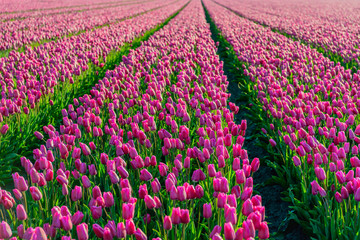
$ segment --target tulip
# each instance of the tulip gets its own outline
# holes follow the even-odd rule
[[[76,227],[78,239],[81,240],[87,240],[89,239],[88,232],[88,225],[85,223],[83,223],[81,224]]]
[[[212,216],[212,212],[211,203],[207,203],[203,204],[203,214],[204,218],[211,218]]]
[[[93,205],[90,209],[92,214],[92,216],[95,220],[100,218],[102,215],[102,207],[94,206]]]
[[[181,223],[186,224],[190,222],[189,210],[187,209],[181,209],[180,211],[181,217],[180,215]]]
[[[225,239],[228,240],[234,240],[235,238],[235,232],[232,224],[230,223],[225,223],[224,226],[224,231]]]
[[[204,196],[204,190],[201,185],[197,185],[195,189],[196,191],[196,198],[200,199],[201,198]],[[228,192],[228,189],[224,188],[226,189],[225,192]],[[228,186],[227,184],[226,186]]]
[[[107,227],[105,227],[104,230],[103,239],[106,240],[112,240],[113,238],[113,236],[111,230]]]
[[[24,237],[24,233],[25,233],[23,224],[20,224],[17,228],[17,232],[19,236],[19,238],[23,239]]]
[[[144,199],[145,203],[147,207],[147,208],[152,209],[156,207],[156,203],[155,201],[151,196],[147,195],[146,195]]]
[[[30,193],[34,201],[38,201],[42,199],[42,195],[38,188],[33,186],[31,187],[30,188]]]
[[[229,222],[233,224],[234,225],[236,225],[237,221],[237,217],[236,208],[234,207],[227,207],[229,208],[225,208],[225,222]]]
[[[123,222],[119,222],[121,223],[118,223],[116,231],[117,235],[116,233],[116,237],[122,239],[120,238],[124,238],[125,239],[127,234],[126,232],[126,228]]]
[[[163,226],[165,230],[171,230],[172,228],[172,221],[170,217],[171,216],[166,216],[165,215],[164,220]]]
[[[239,169],[241,170],[237,170],[236,173],[236,182],[241,185],[242,184],[244,183],[246,179],[245,174],[243,170],[244,169]]]
[[[129,220],[133,218],[134,217],[135,205],[136,204],[128,203],[130,204],[123,203],[122,208],[122,215],[124,219]]]
[[[12,236],[12,232],[10,227],[7,222],[3,221],[2,221],[0,225],[0,238],[5,239],[10,238]]]
[[[13,189],[13,191],[14,195],[17,200],[21,200],[23,197],[21,192],[17,189]],[[1,199],[1,195],[0,197]]]
[[[158,179],[156,177],[155,179],[152,183],[151,181],[151,186],[154,193],[158,193],[160,191],[161,187],[161,186]]]
[[[0,130],[0,133],[3,135],[5,135],[7,132],[9,128],[10,127],[6,124],[2,126]]]
[[[18,184],[18,189],[22,192],[27,191],[28,189],[28,185],[24,178],[20,176],[18,179],[18,183],[17,186]]]
[[[139,228],[134,232],[136,233],[134,233],[136,240],[147,240],[147,237],[145,233]]]
[[[150,214],[146,214],[143,218],[143,220],[145,223],[146,224],[150,224],[151,220],[151,218]]]
[[[245,216],[248,216],[252,211],[253,213],[253,205],[250,199],[247,199],[244,203],[243,205],[242,212]]]
[[[255,236],[255,229],[252,221],[250,220],[245,220],[243,223],[243,237],[246,239],[250,238],[254,238]]]
[[[81,199],[82,197],[82,191],[81,187],[77,186],[76,185],[74,189],[73,189],[71,193],[71,197],[72,201],[76,202],[77,201]]]
[[[71,218],[71,220],[74,225],[79,225],[81,222],[84,216],[84,214],[80,211],[76,212]]]
[[[66,232],[71,230],[73,226],[71,219],[72,218],[68,215],[66,216],[62,216],[60,220],[62,228],[66,231]]]
[[[21,204],[19,204],[16,209],[16,211],[17,217],[19,221],[23,221],[27,219],[27,214],[25,210],[23,205]]]
[[[301,165],[301,162],[298,156],[293,156],[293,161],[295,166],[297,166]]]
[[[122,187],[121,192],[122,201],[127,202],[130,200],[131,196],[131,190],[128,188],[123,188]]]
[[[263,222],[260,224],[260,228],[258,232],[258,237],[261,239],[268,239],[270,237],[269,233],[269,229],[267,223],[268,222]]]
[[[98,224],[94,224],[93,226],[93,230],[95,234],[98,238],[103,238],[104,233],[104,229],[99,225]]]
[[[47,237],[45,231],[44,232],[43,228],[39,227],[36,227],[34,232],[33,237],[32,239],[45,240],[47,240]]]
[[[208,171],[209,177],[215,177],[216,172],[214,164],[209,164],[208,167]]]
[[[219,193],[218,197],[218,201],[217,204],[218,208],[224,208],[227,200],[226,194],[222,193]]]
[[[129,235],[133,235],[135,233],[136,229],[134,222],[130,219],[131,220],[126,220],[126,233]]]
[[[140,172],[140,180],[143,181],[148,181],[152,179],[153,178],[151,174],[148,170],[144,169],[143,168]]]
[[[104,192],[103,196],[104,194],[105,207],[107,207],[108,208],[113,206],[114,204],[114,198],[112,193],[110,192]]]
[[[316,167],[315,170],[316,177],[320,180],[318,181],[322,181],[326,179],[326,175],[324,169],[320,167]]]
[[[140,185],[139,188],[139,197],[140,199],[144,199],[145,197],[148,193],[146,184],[142,185]]]
[[[181,223],[181,213],[180,208],[173,208],[171,218],[171,222],[176,225]]]

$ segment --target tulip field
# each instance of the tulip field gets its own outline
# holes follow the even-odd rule
[[[216,240],[289,239],[360,240],[360,118],[360,57],[359,18],[360,1],[273,0],[77,0],[71,1],[3,0],[0,7],[0,239],[52,240],[125,239],[145,240],[208,239]]]

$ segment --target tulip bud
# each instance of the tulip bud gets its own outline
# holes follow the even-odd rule
[[[110,192],[105,192],[104,195],[105,207],[107,207],[108,208],[113,206],[114,204],[114,198],[112,193]]]
[[[203,214],[204,218],[211,218],[212,214],[212,212],[211,203],[205,203],[203,206]]]
[[[78,225],[76,229],[77,231],[78,240],[87,240],[89,239],[88,232],[88,225],[85,223],[81,223],[83,224]]]
[[[61,224],[61,226],[66,232],[71,230],[73,226],[71,219],[69,215],[65,216],[62,216],[60,220]]]
[[[176,225],[181,223],[181,212],[179,207],[177,208],[173,208],[171,218],[171,222]]]
[[[81,222],[84,216],[84,214],[80,211],[76,212],[71,218],[71,220],[74,225],[79,225]]]
[[[19,221],[23,221],[27,219],[27,214],[23,206],[24,205],[19,204],[16,209],[16,211],[17,217]]]
[[[170,216],[165,216],[164,221],[164,222],[163,226],[165,230],[171,230],[172,228],[172,222]]]
[[[268,222],[262,222],[260,225],[260,230],[259,228],[258,235],[259,239],[268,239],[270,235],[269,234],[269,229],[267,223]]]
[[[0,224],[0,238],[3,239],[7,239],[11,237],[12,236],[12,232],[10,227],[7,222],[3,221]]]
[[[95,220],[99,219],[102,215],[102,207],[100,206],[93,206],[90,208],[92,215],[92,216]]]
[[[224,231],[225,239],[228,240],[234,240],[235,238],[235,232],[232,224],[230,223],[225,223],[224,226]]]
[[[42,199],[42,195],[40,191],[37,187],[32,186],[31,188],[30,186],[30,193],[34,201],[40,201],[38,200]]]
[[[126,233],[130,235],[133,235],[135,233],[136,229],[135,225],[133,221],[134,220],[126,220]]]

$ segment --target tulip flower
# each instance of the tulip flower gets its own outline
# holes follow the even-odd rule
[[[171,216],[166,216],[165,215],[164,220],[163,226],[165,230],[171,230],[172,228],[172,221],[170,217]]]
[[[81,224],[76,227],[78,239],[81,240],[87,240],[89,239],[88,232],[88,225],[85,223],[83,223]]]
[[[16,214],[19,221],[23,221],[27,219],[27,214],[24,207],[22,206],[24,205],[19,204],[16,209]]]
[[[0,238],[5,239],[10,238],[12,236],[12,232],[10,227],[7,222],[3,221],[0,224]]]
[[[104,192],[103,196],[104,194],[105,207],[107,207],[108,208],[113,206],[114,204],[114,198],[111,192]]]
[[[212,214],[212,212],[211,203],[207,203],[203,204],[203,214],[204,218],[211,218]]]

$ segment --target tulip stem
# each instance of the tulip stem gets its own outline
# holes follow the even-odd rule
[[[0,211],[2,219],[6,220],[3,212],[1,208]]]
[[[46,217],[48,217],[48,216],[49,210],[48,212],[49,208],[48,205],[48,201],[46,193],[46,190],[44,190],[45,202],[46,213]]]
[[[23,192],[24,202],[25,210],[26,208],[26,212],[28,215],[28,210],[26,196],[26,192]]]
[[[173,239],[177,239],[177,225],[175,225],[175,238]]]
[[[208,229],[209,237],[211,232],[210,225],[210,218],[207,218],[208,225]]]
[[[41,211],[42,219],[45,220],[44,215],[44,211],[42,207],[41,201],[40,200],[38,201],[40,210]]]
[[[358,202],[357,205],[356,216],[357,214],[357,224],[359,221],[359,212],[360,202]]]
[[[185,229],[187,225],[188,224],[183,224],[182,229],[182,235],[181,239],[185,240],[183,239],[185,239],[186,232],[185,234]]]

